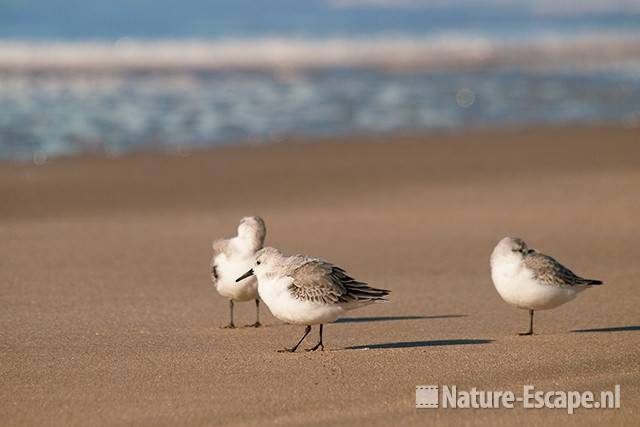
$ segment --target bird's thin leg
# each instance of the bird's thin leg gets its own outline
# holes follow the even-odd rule
[[[262,325],[261,324],[259,320],[259,310],[260,302],[259,298],[257,298],[255,299],[256,309],[256,319],[255,323],[247,325],[244,326],[246,327],[259,327]]]
[[[315,351],[319,349],[322,351],[324,350],[323,339],[322,334],[323,336],[323,324],[320,324],[319,331],[319,342],[314,346],[310,348],[306,349],[306,351]]]
[[[229,329],[235,328],[234,319],[234,304],[233,300],[230,299],[229,301],[230,317],[230,321],[228,325],[221,327],[224,328],[231,328]]]
[[[311,330],[311,326],[309,325],[307,325],[305,329],[305,333],[304,334],[297,344],[294,347],[290,348],[286,348],[282,350],[278,350],[281,352],[295,352],[299,346],[310,332]]]
[[[529,310],[530,320],[529,326],[529,330],[527,332],[523,333],[520,333],[518,334],[522,336],[533,335],[533,324],[534,310]]]

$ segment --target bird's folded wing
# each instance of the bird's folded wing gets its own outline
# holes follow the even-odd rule
[[[331,304],[348,301],[344,298],[348,292],[336,272],[343,271],[327,262],[318,259],[308,258],[298,260],[297,264],[288,275],[292,278],[292,282],[288,289],[291,295],[298,299],[308,301]]]
[[[572,271],[565,267],[553,258],[533,250],[531,250],[524,258],[525,265],[532,270],[536,279],[546,284],[554,286],[580,286],[598,284],[602,283],[596,280],[586,279],[576,275]]]
[[[366,283],[357,281],[348,275],[343,269],[323,260],[299,256],[292,260],[290,276],[292,280],[289,290],[295,298],[303,300],[326,303],[364,303],[376,301],[383,301],[385,296],[389,294],[388,290],[372,288]]]

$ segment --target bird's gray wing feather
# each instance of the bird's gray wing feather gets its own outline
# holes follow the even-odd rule
[[[543,254],[534,250],[530,250],[524,257],[524,262],[526,266],[532,270],[536,279],[546,284],[559,287],[568,286],[582,286],[603,284],[598,280],[587,279],[580,277],[551,257]]]
[[[318,259],[305,257],[297,260],[294,267],[289,275],[293,280],[289,288],[290,293],[297,299],[330,304],[380,300],[390,292],[386,290],[371,288],[365,283],[356,281],[342,269],[328,262]]]

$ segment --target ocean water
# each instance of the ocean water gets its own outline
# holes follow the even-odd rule
[[[448,1],[391,0],[271,1],[125,1],[82,3],[65,0],[51,0],[46,4],[0,0],[0,160],[41,162],[50,157],[93,152],[116,155],[135,150],[156,149],[183,152],[194,147],[267,143],[291,135],[332,135],[413,130],[453,129],[574,123],[620,123],[632,126],[640,125],[640,2],[566,1],[561,5],[545,0],[514,1],[504,0]]]

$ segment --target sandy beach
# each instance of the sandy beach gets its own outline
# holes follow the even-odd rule
[[[41,166],[0,163],[0,424],[70,426],[115,425],[427,425],[433,423],[452,425],[637,425],[640,419],[640,248],[640,130],[614,127],[568,127],[421,135],[359,136],[300,142],[299,138],[264,146],[224,148],[178,154],[140,153],[117,158],[94,156],[52,160]],[[362,281],[391,290],[390,302],[367,307],[325,328],[325,352],[284,354],[276,351],[300,338],[304,327],[282,324],[263,309],[264,329],[220,330],[228,315],[227,301],[217,295],[208,278],[212,239],[233,234],[240,217],[261,214],[268,226],[267,243],[289,254],[304,253],[331,260]],[[536,314],[536,336],[515,336],[527,328],[528,313],[505,304],[497,295],[489,274],[489,255],[500,237],[515,234],[584,276],[604,280],[605,286],[583,292],[576,300],[557,309]],[[517,408],[510,410],[415,409],[415,386],[433,384],[520,392],[525,383],[542,390],[610,390],[621,385],[621,409],[567,411]],[[253,303],[236,305],[237,324],[253,322]]]

